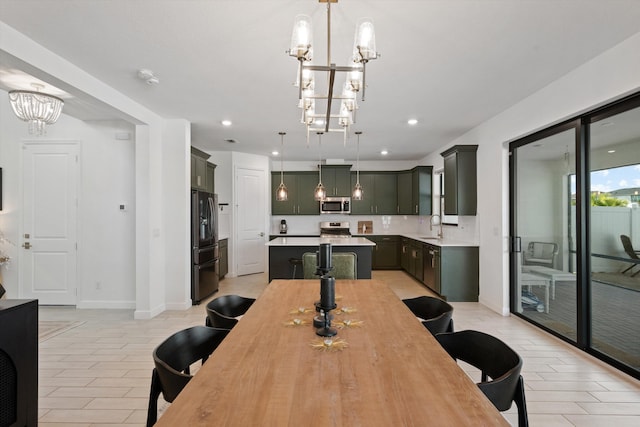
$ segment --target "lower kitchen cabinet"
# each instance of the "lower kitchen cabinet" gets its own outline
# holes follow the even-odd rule
[[[440,246],[424,244],[423,254],[424,258],[423,267],[423,283],[432,290],[440,295],[446,300],[452,302],[477,302],[479,293],[479,252],[478,247]]]
[[[228,239],[223,239],[219,241],[219,279],[222,279],[228,272]]]
[[[402,238],[400,244],[400,259],[401,267],[409,274],[421,282],[423,282],[424,269],[423,266],[423,245],[421,242],[406,238]]]
[[[400,255],[399,251],[400,247],[400,240],[399,236],[364,235],[366,238],[376,243],[376,245],[373,250],[372,269],[385,270],[401,268],[400,263]]]

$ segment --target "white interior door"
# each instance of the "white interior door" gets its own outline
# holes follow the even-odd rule
[[[265,272],[265,189],[265,170],[236,168],[236,196],[237,204],[236,209],[238,241],[237,239],[237,275],[243,275]]]
[[[20,261],[20,288],[22,298],[38,298],[39,304],[62,305],[76,305],[77,269],[77,205],[78,159],[79,148],[77,142],[63,143],[48,141],[41,143],[23,143],[23,231]]]

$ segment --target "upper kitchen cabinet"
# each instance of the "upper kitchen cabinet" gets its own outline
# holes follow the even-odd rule
[[[288,190],[288,201],[276,201],[276,192],[280,182],[280,172],[272,172],[272,215],[319,215],[319,202],[314,199],[314,191],[319,179],[318,174],[314,172],[284,172],[283,177],[283,181]]]
[[[191,147],[191,188],[214,193],[214,170],[216,165],[206,162],[210,155],[194,147]]]
[[[444,213],[447,215],[476,215],[477,211],[477,170],[476,161],[477,145],[456,145],[441,153],[444,158]]]
[[[209,192],[210,193],[215,193],[215,169],[217,165],[216,165],[212,163],[208,162],[206,163],[205,186],[205,191]]]
[[[349,197],[351,194],[351,165],[324,165],[322,168],[322,180],[326,190],[326,195],[330,197],[336,196],[343,197]]]
[[[397,172],[360,172],[360,183],[363,189],[363,195],[362,200],[351,200],[351,215],[393,215],[397,214]],[[356,185],[356,173],[351,173],[351,188]]]
[[[397,214],[404,215],[430,215],[432,210],[432,166],[418,166],[409,171],[402,171],[397,174]]]
[[[413,173],[410,171],[400,171],[397,176],[397,213],[400,215],[410,215],[414,213],[413,194],[412,190],[413,184]]]
[[[412,214],[417,215],[432,215],[432,166],[419,166],[412,169],[412,206],[413,210]]]

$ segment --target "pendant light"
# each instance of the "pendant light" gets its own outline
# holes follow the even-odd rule
[[[281,180],[279,185],[276,191],[276,201],[288,201],[288,190],[286,186],[283,181],[283,157],[284,153],[283,144],[284,135],[286,135],[286,132],[278,132],[281,137],[281,151],[280,155],[281,159]]]
[[[322,169],[321,165],[322,161],[321,156],[321,137],[324,132],[317,132],[319,143],[319,181],[314,191],[314,196],[315,200],[319,201],[323,201],[326,196],[326,191],[324,186],[322,183]]]
[[[363,194],[363,190],[360,184],[359,179],[359,147],[360,135],[363,133],[360,131],[356,131],[355,133],[357,136],[357,156],[356,169],[357,175],[356,183],[353,190],[352,197],[353,200],[362,200]]]

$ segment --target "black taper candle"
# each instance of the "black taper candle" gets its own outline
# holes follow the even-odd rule
[[[332,248],[330,243],[321,243],[319,248],[319,252],[318,259],[319,260],[318,265],[321,270],[327,271],[331,270],[332,266],[331,257],[332,259]]]
[[[332,310],[335,306],[335,278],[328,276],[324,276],[319,280],[321,281],[320,292],[320,307],[325,311]]]

